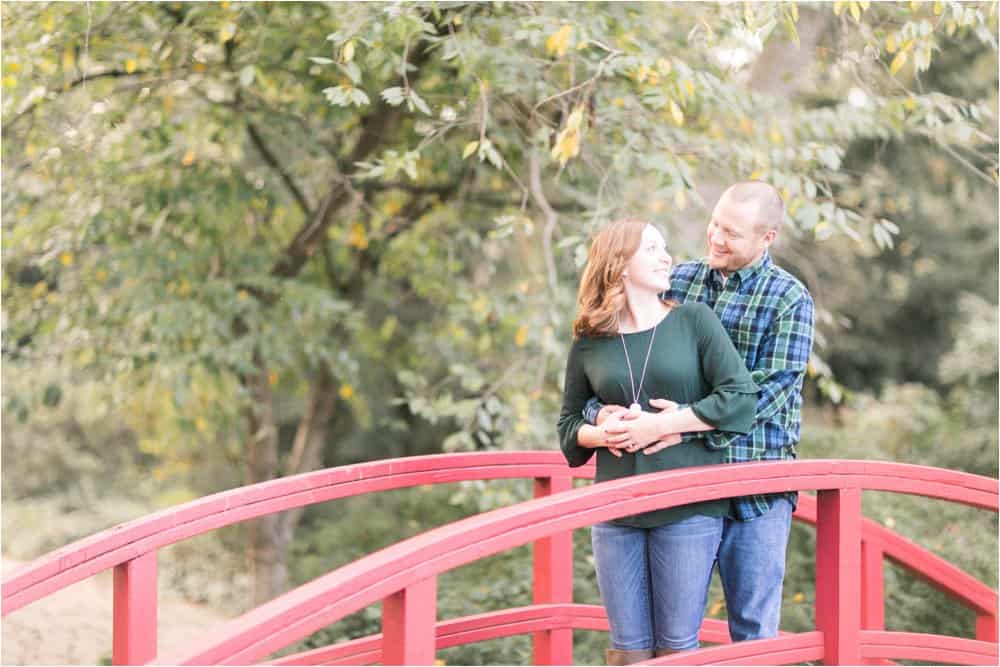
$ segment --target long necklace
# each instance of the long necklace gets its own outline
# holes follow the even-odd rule
[[[631,389],[632,389],[633,401],[628,410],[635,412],[641,412],[641,406],[638,401],[638,397],[641,391],[644,380],[652,346],[655,335],[659,322],[653,327],[638,387],[638,389],[634,382],[632,367],[627,347],[625,343],[624,334],[620,332],[620,337],[625,355],[628,369]]]

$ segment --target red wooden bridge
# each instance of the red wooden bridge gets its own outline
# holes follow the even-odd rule
[[[273,660],[269,664],[433,664],[438,649],[519,634],[533,634],[535,665],[573,664],[573,629],[608,630],[602,607],[573,603],[572,530],[626,515],[704,500],[789,490],[818,491],[802,495],[794,518],[816,526],[816,630],[750,642],[730,643],[725,621],[705,620],[700,639],[715,646],[651,660],[647,664],[792,664],[818,660],[826,664],[886,664],[895,658],[968,665],[998,665],[997,591],[896,533],[861,515],[861,491],[870,490],[919,495],[998,512],[998,480],[930,467],[875,461],[818,460],[705,467],[651,474],[573,489],[573,478],[593,478],[593,466],[569,469],[560,453],[538,451],[441,455],[397,459],[323,470],[214,494],[110,529],[51,552],[5,577],[2,584],[3,616],[72,584],[114,567],[113,664],[243,664],[265,662],[274,653],[352,613],[382,600],[382,633]],[[535,499],[442,526],[373,553],[303,585],[212,630],[196,645],[170,647],[169,654],[157,656],[157,550],[207,531],[276,512],[355,495],[420,485],[506,478],[534,479]],[[531,541],[534,549],[534,605],[439,621],[435,604],[438,574]],[[884,630],[883,564],[887,558],[960,602],[976,614],[976,639]]]

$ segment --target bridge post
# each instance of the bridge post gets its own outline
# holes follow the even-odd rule
[[[433,576],[416,583],[384,599],[382,613],[382,665],[433,665],[435,661],[436,646],[437,596],[437,577]]]
[[[880,545],[870,540],[862,540],[861,545],[861,628],[865,630],[884,630],[884,612],[885,608],[884,595],[884,551]],[[880,659],[863,660],[862,664],[880,665],[895,664]]]
[[[996,615],[992,614],[978,614],[976,622],[976,640],[996,643],[998,640],[998,620]]]
[[[157,653],[157,551],[152,551],[115,566],[113,578],[113,620],[112,665],[141,665],[153,660]]]
[[[573,603],[573,535],[571,530],[533,542],[533,604]],[[533,633],[533,665],[573,665],[573,629],[568,627]],[[535,478],[534,495],[537,498],[572,489],[573,481],[571,475]]]
[[[861,491],[857,487],[819,491],[817,495],[816,578],[816,628],[824,633],[824,652],[823,663],[829,665],[860,665],[861,588],[859,574],[861,566]]]

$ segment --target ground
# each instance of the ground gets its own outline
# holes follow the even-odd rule
[[[2,647],[0,661],[3,665],[97,665],[110,662],[112,635],[112,574],[111,570],[75,584],[12,613],[2,621]],[[227,617],[210,607],[191,604],[169,594],[161,593],[158,615],[159,638],[158,645],[160,655],[172,647],[197,640],[225,621]],[[23,563],[4,557],[1,562],[4,576]]]

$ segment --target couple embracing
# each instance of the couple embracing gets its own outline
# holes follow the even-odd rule
[[[594,238],[580,285],[573,341],[567,364],[563,404],[558,426],[562,450],[570,466],[582,466],[597,452],[596,482],[682,467],[794,458],[801,427],[801,390],[813,338],[813,301],[802,283],[773,263],[769,251],[785,213],[779,193],[769,184],[753,181],[734,184],[719,199],[707,228],[707,258],[674,266],[660,231],[643,221],[627,219],[607,225]],[[726,600],[730,635],[736,641],[777,636],[786,550],[796,493],[784,493],[706,501],[625,517],[591,527],[597,583],[609,620],[612,647],[607,652],[607,664],[623,665],[696,647],[713,568],[717,562]]]

